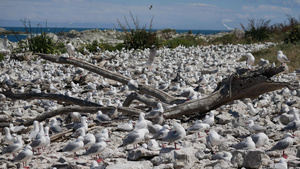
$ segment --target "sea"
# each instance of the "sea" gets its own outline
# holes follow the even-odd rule
[[[2,27],[9,31],[22,32],[27,32],[25,31],[31,32],[35,34],[39,34],[43,31],[44,32],[51,33],[68,32],[71,30],[76,30],[80,32],[81,31],[92,29],[96,29],[103,30],[113,29],[117,31],[123,31],[122,29],[108,28],[72,28],[46,27],[48,28],[35,27],[27,28],[27,29],[24,27]],[[215,34],[221,32],[228,32],[228,30],[191,30],[192,32],[194,34],[202,34],[206,35]],[[9,41],[13,42],[17,42],[21,40],[26,38],[29,35],[25,34],[19,34],[17,35],[6,35]],[[190,31],[190,30],[178,29],[176,29],[176,32],[179,33],[186,33]],[[0,35],[0,38],[4,38],[6,36],[4,35]],[[158,30],[160,29],[151,29],[154,31]]]

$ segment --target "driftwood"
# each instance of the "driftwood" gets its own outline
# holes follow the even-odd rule
[[[38,54],[40,57],[46,60],[57,63],[62,64],[70,64],[79,67],[83,68],[90,71],[98,74],[106,78],[114,80],[127,85],[130,79],[131,78],[122,75],[102,68],[94,65],[90,63],[74,58],[70,58],[66,57],[58,56],[47,54]],[[150,95],[158,99],[162,102],[169,104],[178,104],[182,103],[183,99],[177,98],[172,96],[167,93],[149,86],[141,84],[139,84],[138,91],[139,93],[144,94]]]

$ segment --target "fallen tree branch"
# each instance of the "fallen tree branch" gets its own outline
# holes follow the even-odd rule
[[[210,95],[206,97],[193,101],[189,101],[179,105],[170,108],[165,110],[164,115],[165,118],[176,118],[181,117],[184,115],[190,116],[188,115],[202,114],[219,107],[231,101],[245,98],[249,98],[253,99],[258,97],[259,95],[286,87],[293,89],[299,88],[299,83],[285,82],[276,82],[270,79],[273,76],[279,73],[284,71],[284,67],[274,67],[276,68],[269,67],[265,67],[254,71],[248,71],[241,74],[234,74],[220,82],[218,86],[214,92]]]
[[[1,92],[3,94],[8,98],[10,98],[14,100],[18,99],[21,100],[28,100],[39,99],[43,99],[54,100],[67,103],[68,104],[73,104],[83,106],[98,106],[102,107],[102,105],[92,102],[91,102],[76,98],[67,96],[66,95],[49,93],[28,93],[16,94],[9,90]]]
[[[95,113],[100,110],[104,112],[104,113],[111,110],[115,109],[115,107],[89,107],[83,106],[79,107],[69,106],[71,107],[66,107],[58,109],[55,110],[50,112],[46,112],[41,115],[38,116],[33,119],[28,120],[23,122],[22,125],[27,126],[32,125],[35,120],[40,122],[52,117],[59,115],[65,114],[71,112],[82,112],[91,113]],[[121,112],[125,114],[138,115],[140,114],[141,110],[133,108],[125,107],[116,107],[118,112]]]
[[[130,79],[131,78],[122,75],[102,68],[94,65],[90,63],[74,58],[69,58],[61,56],[57,56],[48,54],[43,54],[39,53],[36,55],[38,55],[42,58],[49,61],[61,64],[70,64],[75,66],[80,67],[100,75],[106,78],[108,78],[119,82],[127,85]],[[167,93],[149,86],[141,84],[137,84],[139,85],[138,90],[139,93],[144,94],[150,95],[158,99],[162,102],[169,104],[177,104],[181,102],[182,102],[182,100],[172,96]]]

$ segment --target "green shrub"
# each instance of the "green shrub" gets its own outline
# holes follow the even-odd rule
[[[159,45],[159,40],[158,40],[156,32],[152,32],[152,25],[153,17],[151,20],[150,25],[148,31],[146,29],[146,25],[145,25],[141,28],[140,29],[139,20],[137,16],[135,19],[130,11],[131,18],[135,27],[136,28],[131,28],[126,18],[125,19],[126,24],[122,24],[118,19],[118,23],[121,28],[124,32],[125,33],[124,38],[124,45],[126,49],[141,49],[150,48],[154,45],[158,47]]]
[[[4,56],[1,52],[0,55],[0,62],[4,60],[5,56],[5,54]]]
[[[300,42],[300,24],[298,25],[294,27],[293,27],[291,31],[285,33],[284,39],[284,43],[295,43]]]
[[[269,23],[270,25],[271,20],[268,20],[260,19],[257,21],[254,19],[249,19],[248,18],[249,22],[247,27],[245,27],[241,24],[242,29],[245,31],[245,37],[246,39],[249,38],[255,41],[262,41],[267,40],[270,36],[271,33]]]
[[[214,44],[237,44],[238,42],[238,38],[233,34],[226,34],[226,35],[219,37],[214,38],[209,41],[209,43]]]
[[[188,36],[181,37],[177,37],[163,42],[163,45],[170,48],[175,48],[180,45],[187,47],[194,46],[198,46],[206,44],[206,41],[205,40],[201,38],[197,38],[196,36],[186,35]]]

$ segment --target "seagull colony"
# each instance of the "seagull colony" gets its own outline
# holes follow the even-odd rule
[[[299,131],[300,121],[298,116],[299,110],[299,90],[284,89],[264,94],[253,100],[249,99],[238,100],[211,111],[205,116],[186,121],[182,121],[174,119],[164,119],[164,111],[175,106],[156,101],[157,105],[147,106],[137,102],[131,104],[135,107],[147,107],[136,116],[123,114],[116,109],[122,106],[123,102],[129,94],[138,90],[140,85],[148,85],[175,96],[184,97],[187,102],[205,97],[211,94],[222,79],[231,74],[235,73],[236,68],[244,68],[249,71],[253,71],[259,67],[269,65],[276,66],[267,60],[261,59],[257,65],[251,52],[276,45],[272,43],[241,45],[218,45],[191,47],[179,46],[173,49],[166,48],[138,50],[124,50],[112,52],[98,50],[97,54],[85,50],[84,54],[78,53],[72,43],[66,43],[67,53],[61,55],[70,59],[75,58],[83,60],[116,73],[121,74],[131,79],[127,85],[104,78],[99,75],[74,66],[57,64],[38,58],[28,61],[20,61],[13,59],[9,53],[5,56],[5,60],[1,62],[0,79],[3,85],[17,93],[54,93],[95,103],[112,109],[90,113],[86,112],[82,113],[76,112],[58,114],[43,121],[34,121],[30,126],[15,125],[21,122],[63,108],[66,103],[50,99],[20,100],[10,100],[4,94],[0,94],[1,106],[1,111],[12,119],[12,123],[4,128],[1,147],[2,151],[0,168],[7,168],[15,166],[19,168],[68,168],[76,166],[80,168],[232,168],[287,168],[288,165],[299,166],[300,153],[297,149],[300,135]],[[281,73],[274,78],[279,81],[286,81],[297,77],[297,73]],[[287,66],[289,59],[279,50],[276,57],[282,66]],[[85,83],[75,82],[73,77],[85,77]],[[9,51],[9,45],[6,39],[3,51]],[[27,85],[18,86],[15,81],[20,81]],[[248,59],[243,62],[236,62],[243,57]],[[145,94],[144,97],[152,98]],[[97,55],[100,59],[95,59]]]

